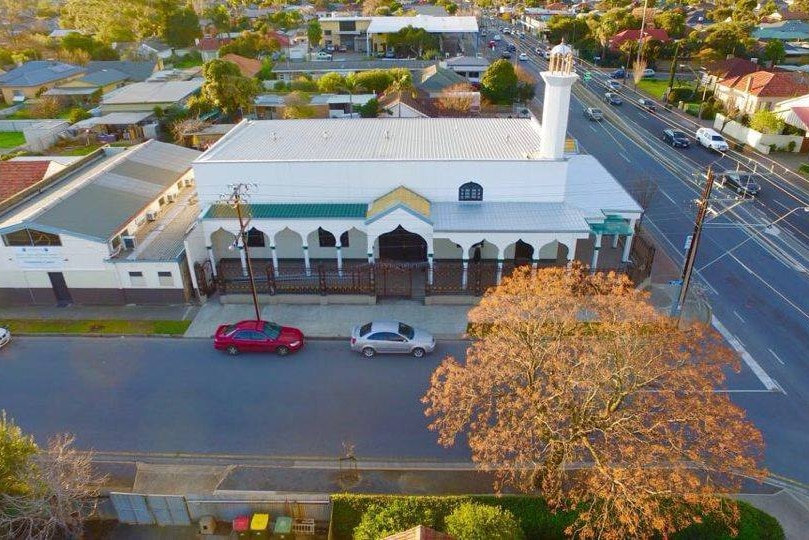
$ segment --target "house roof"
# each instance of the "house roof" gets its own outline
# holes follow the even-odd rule
[[[91,73],[102,70],[115,70],[127,74],[129,80],[135,82],[140,82],[144,81],[152,75],[155,70],[156,65],[156,61],[90,61],[87,65],[87,70]]]
[[[153,116],[155,112],[147,111],[145,112],[114,112],[98,117],[93,117],[82,120],[73,125],[74,128],[81,129],[89,128],[98,125],[135,125]]]
[[[0,161],[0,202],[4,201],[44,179],[50,165],[48,160],[43,159],[38,161]]]
[[[287,120],[244,120],[201,156],[198,162],[237,161],[261,161],[265,162],[306,161],[443,160],[529,160],[539,149],[539,124],[535,120],[512,118],[438,118],[426,123],[416,118],[374,118],[339,122],[329,119]]]
[[[247,205],[247,210],[252,218],[258,219],[365,219],[367,205],[362,203],[299,203],[291,204],[281,203],[279,204],[253,204]],[[236,217],[235,209],[229,205],[220,204],[210,206],[203,219],[228,219]]]
[[[196,48],[201,51],[217,51],[221,47],[226,44],[233,41],[229,38],[209,37],[205,37],[199,39],[196,45]]]
[[[141,46],[147,47],[158,52],[164,51],[172,49],[171,46],[157,39],[146,39],[141,42]]]
[[[800,39],[809,39],[809,23],[797,20],[789,20],[777,23],[763,23],[751,32],[751,36],[757,39],[797,40]]]
[[[441,67],[437,65],[433,65],[422,70],[416,83],[418,88],[429,93],[443,92],[447,88],[459,84],[469,84],[467,79],[450,69]]]
[[[804,74],[789,72],[772,72],[763,70],[749,74],[721,80],[716,84],[761,97],[795,97],[809,94],[809,81]]]
[[[201,153],[182,147],[152,140],[127,149],[104,163],[100,168],[93,169],[74,182],[76,187],[30,215],[21,223],[47,229],[67,232],[105,242],[112,237],[190,169],[192,161]]]
[[[488,67],[490,63],[488,59],[468,56],[459,56],[457,57],[452,57],[446,60],[445,63],[447,67],[465,68],[467,67],[480,68],[484,69]]]
[[[504,232],[572,232],[585,233],[589,231],[589,226],[582,211],[566,203],[548,202],[531,203],[523,202],[506,202],[486,201],[485,204],[473,204],[458,202],[434,202],[432,206],[432,218],[435,231],[448,232],[474,232],[481,231]]]
[[[387,212],[395,208],[403,206],[426,218],[430,218],[431,212],[431,204],[429,200],[415,192],[403,186],[400,186],[372,202],[368,207],[367,216],[368,221]]]
[[[116,69],[101,69],[87,74],[78,81],[98,86],[105,86],[110,84],[127,80],[129,78],[128,74]]]
[[[639,215],[643,211],[641,207],[633,198],[594,156],[585,154],[566,155],[568,162],[568,172],[565,196],[565,202],[581,210],[585,218],[595,220],[606,218],[605,212],[616,213],[635,213]]]
[[[708,64],[707,69],[708,73],[722,79],[737,77],[758,71],[762,68],[759,65],[747,59],[736,57],[714,62]]]
[[[17,87],[34,87],[72,77],[85,72],[85,68],[55,61],[30,61],[0,76],[0,86]]]
[[[327,61],[295,62],[288,65],[285,63],[278,63],[273,66],[273,72],[278,73],[293,73],[338,72],[345,71],[356,72],[380,69],[401,68],[405,68],[412,71],[419,70],[434,64],[434,61],[398,59],[394,62],[390,60],[352,61],[345,61],[341,60]]]
[[[478,26],[476,16],[456,16],[438,17],[426,15],[406,16],[372,17],[367,30],[367,34],[394,33],[408,26],[423,29],[430,33],[478,33]]]
[[[102,105],[131,104],[170,103],[181,101],[201,88],[203,81],[198,80],[184,81],[146,82],[136,83],[122,87],[105,95],[102,99]]]
[[[615,34],[610,40],[612,47],[619,47],[624,42],[630,40],[636,41],[640,39],[641,34],[639,29],[627,29]],[[643,32],[643,36],[644,40],[658,40],[662,42],[668,42],[670,39],[668,35],[664,29],[652,28],[646,28]]]
[[[237,65],[242,75],[249,78],[253,77],[262,69],[262,63],[260,60],[249,58],[239,55],[233,53],[229,53],[221,57],[221,59],[231,62]]]
[[[286,47],[290,45],[291,41],[289,36],[283,33],[275,31],[272,31],[267,34],[271,39],[275,39],[281,47]]]

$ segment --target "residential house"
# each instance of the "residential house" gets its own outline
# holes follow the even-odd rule
[[[0,76],[0,90],[6,103],[22,102],[26,99],[35,97],[59,84],[84,76],[88,70],[82,67],[55,61],[30,61]]]
[[[72,80],[46,91],[43,95],[79,103],[87,104],[98,100],[104,94],[125,85],[129,78],[128,74],[114,69],[102,69],[87,74],[81,78]]]
[[[227,37],[204,37],[195,39],[195,49],[200,52],[203,62],[207,62],[211,60],[219,57],[219,49],[224,45],[233,41]]]
[[[793,11],[787,8],[784,8],[763,18],[763,22],[770,23],[775,23],[792,20],[805,21],[809,20],[809,13],[805,12]]]
[[[703,84],[713,87],[718,81],[740,77],[761,70],[761,66],[747,59],[735,57],[708,63],[705,69],[705,77]]]
[[[627,29],[615,34],[610,40],[610,47],[617,50],[625,41],[631,41],[638,42],[641,38],[641,33],[640,29]],[[649,41],[656,40],[665,43],[671,40],[664,29],[652,28],[644,28],[642,37],[644,41]]]
[[[188,147],[200,150],[205,150],[211,146],[233,128],[236,124],[213,124],[196,131],[186,133],[183,144]]]
[[[101,112],[105,114],[113,112],[153,112],[156,106],[164,109],[176,105],[182,106],[192,96],[198,93],[203,83],[201,78],[189,81],[149,82],[141,82],[125,86],[107,94],[101,100]]]
[[[185,256],[184,238],[188,229],[193,226],[199,213],[193,194],[191,164],[200,152],[156,141],[149,141],[134,147],[100,149],[47,179],[21,188],[15,197],[0,205],[0,305],[131,304],[159,304],[184,303],[190,299],[194,287]]]
[[[66,166],[45,157],[36,157],[35,159],[23,160],[10,160],[0,161],[0,206],[6,204],[12,199],[25,192],[31,187],[65,168]]]
[[[315,94],[310,97],[307,106],[312,110],[314,118],[347,118],[353,113],[355,117],[359,117],[358,108],[364,106],[371,100],[376,98],[376,94]],[[288,95],[267,94],[257,96],[254,101],[255,117],[262,120],[277,119],[284,119],[286,110],[288,106]]]
[[[577,257],[598,268],[602,237],[614,238],[624,261],[628,259],[635,224],[643,210],[608,171],[591,155],[565,153],[569,100],[577,76],[564,68],[541,73],[544,80],[558,91],[545,93],[543,125],[535,119],[499,118],[379,118],[337,122],[330,120],[244,120],[195,161],[194,172],[201,211],[201,226],[188,241],[189,259],[216,272],[226,293],[243,291],[244,250],[231,248],[244,242],[249,246],[260,293],[313,290],[333,294],[396,295],[433,301],[436,294],[469,295],[497,282],[519,264],[564,266]],[[257,184],[244,211],[251,216],[248,232],[242,237],[234,208],[219,203],[227,185],[247,179]],[[382,271],[407,277],[407,287],[396,291]],[[377,287],[372,290],[369,279],[373,268],[377,268]],[[553,53],[568,58],[569,47]]]
[[[251,78],[255,77],[262,68],[263,66],[262,61],[255,59],[246,57],[232,53],[228,53],[222,57],[222,59],[233,63],[237,65],[241,74],[246,77]]]
[[[765,23],[759,24],[752,32],[750,36],[758,40],[777,40],[784,41],[809,40],[809,23],[801,20],[787,20],[776,23]]]
[[[489,60],[485,58],[466,56],[459,56],[457,57],[452,57],[441,63],[441,66],[449,69],[461,76],[466,78],[470,82],[474,84],[479,84],[482,77],[489,65]]]
[[[443,112],[442,117],[448,114],[464,116],[479,113],[481,101],[480,92],[474,89],[466,78],[452,70],[438,65],[434,65],[422,70],[414,82],[414,87],[418,90],[418,95],[432,107],[436,108]]]
[[[159,40],[155,39],[148,39],[143,41],[139,44],[137,49],[138,55],[144,58],[158,58],[164,60],[170,58],[175,51],[174,48]]]
[[[774,72],[761,70],[750,74],[720,80],[715,84],[714,94],[716,98],[724,103],[726,107],[734,107],[743,113],[751,114],[759,110],[772,110],[776,104],[785,100],[809,94],[809,76],[805,74],[781,71]]]
[[[159,70],[163,69],[162,60],[149,60],[145,61],[91,61],[87,64],[86,68],[89,73],[106,70],[113,70],[127,74],[127,81],[132,82],[142,82],[146,80]]]
[[[794,98],[784,100],[776,104],[773,110],[775,114],[785,121],[785,123],[794,127],[804,132],[805,137],[809,134],[809,95],[805,95]],[[806,142],[801,151],[808,151]],[[804,138],[805,141],[809,141],[809,138]]]

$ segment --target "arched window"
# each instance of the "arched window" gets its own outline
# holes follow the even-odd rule
[[[336,247],[336,239],[334,235],[330,232],[322,228],[318,228],[319,247]]]
[[[468,182],[460,186],[458,200],[461,201],[482,201],[483,195],[483,189],[481,185],[474,182]]]
[[[265,247],[265,237],[263,232],[253,227],[246,232],[246,242],[248,247]]]

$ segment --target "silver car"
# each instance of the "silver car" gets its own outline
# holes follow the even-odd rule
[[[11,334],[10,331],[2,327],[0,327],[0,348],[1,348],[10,342],[11,338]]]
[[[435,349],[435,340],[432,335],[422,330],[416,329],[402,322],[390,321],[376,321],[352,328],[351,341],[351,349],[360,352],[366,357],[370,358],[379,353],[397,353],[411,354],[415,357],[420,358]]]

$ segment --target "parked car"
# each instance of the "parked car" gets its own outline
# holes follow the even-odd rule
[[[610,92],[606,92],[604,95],[604,101],[609,104],[614,106],[618,106],[622,105],[623,101],[618,94]]]
[[[296,328],[281,326],[275,323],[261,320],[245,320],[229,325],[220,325],[214,335],[214,348],[226,352],[231,355],[237,355],[241,352],[273,352],[281,356],[301,349],[304,345],[304,334]]]
[[[603,120],[603,113],[600,108],[588,107],[584,109],[584,116],[592,121],[599,121]]]
[[[716,181],[721,185],[732,189],[743,196],[757,197],[761,191],[761,185],[757,180],[761,179],[760,175],[753,173],[749,173],[737,171],[727,171],[717,175]]]
[[[615,80],[608,80],[606,83],[607,88],[608,88],[613,91],[619,91],[622,87],[622,85],[619,81]]]
[[[422,330],[416,329],[404,323],[396,321],[373,321],[360,326],[355,326],[352,330],[350,344],[352,350],[360,352],[366,357],[370,358],[379,353],[390,353],[411,354],[415,357],[420,358],[431,352],[435,349],[435,338],[430,334]]]
[[[10,342],[11,338],[11,334],[9,330],[5,328],[1,327],[0,328],[0,348],[4,347],[6,345]]]
[[[638,101],[639,106],[644,109],[650,112],[656,112],[656,106],[654,101],[648,98],[640,98]]]
[[[667,143],[674,147],[688,148],[690,145],[690,140],[684,132],[678,130],[670,129],[664,129],[662,136],[662,140]]]
[[[510,52],[506,50],[501,53],[501,58],[505,59],[509,59],[513,57],[512,56]]]
[[[520,53],[518,58],[519,58],[520,61],[527,61],[528,59],[528,55],[525,53]]]
[[[614,71],[610,74],[610,78],[615,79],[624,79],[626,76],[626,72],[623,68],[619,68]]]
[[[720,152],[724,152],[728,151],[729,147],[728,143],[725,140],[718,132],[710,128],[703,127],[698,129],[696,132],[696,139],[700,144],[706,148]]]
[[[643,70],[642,77],[645,78],[650,78],[655,76],[656,74],[655,70],[654,70],[650,68],[647,68]]]
[[[332,60],[333,56],[331,53],[324,51],[320,51],[316,54],[315,58],[318,60]]]
[[[335,51],[335,46],[331,44],[329,44],[324,47],[325,52],[332,53]]]
[[[345,45],[341,45],[337,47],[337,51],[340,52],[347,52],[347,48]]]

